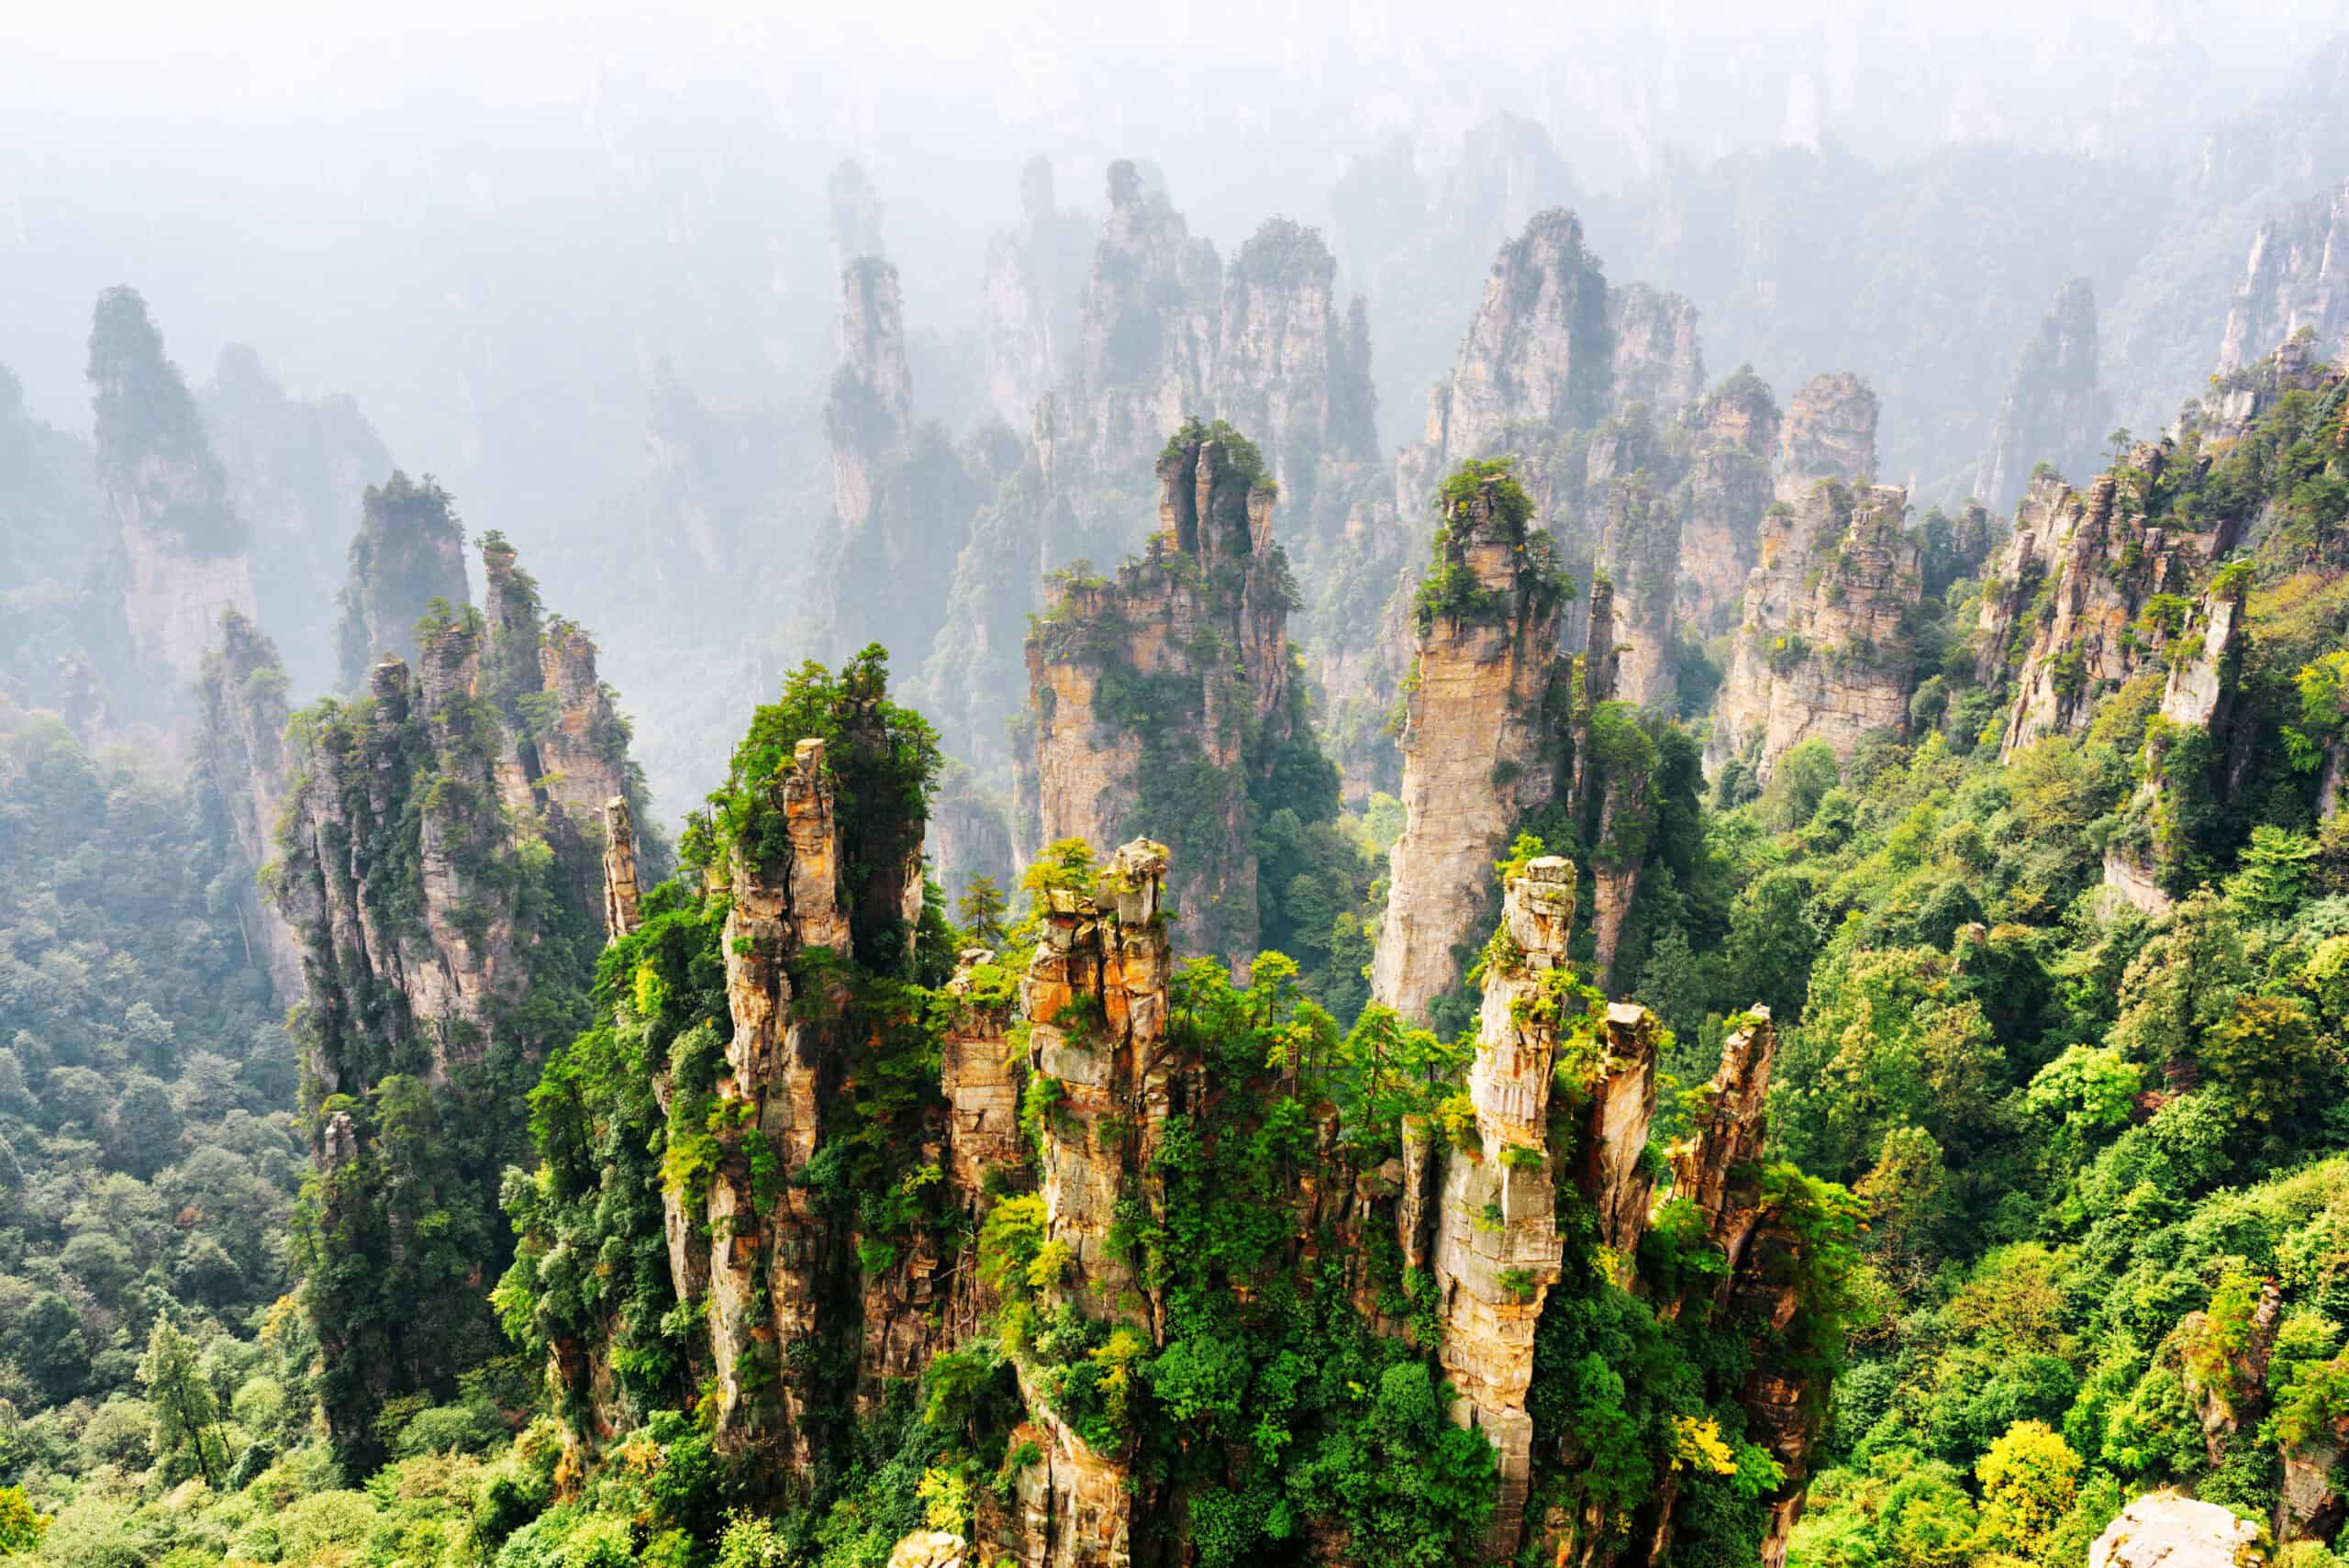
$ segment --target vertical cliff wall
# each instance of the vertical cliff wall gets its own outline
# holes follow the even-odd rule
[[[1438,1354],[1458,1400],[1453,1418],[1486,1433],[1496,1449],[1500,1484],[1494,1522],[1485,1542],[1490,1559],[1506,1558],[1518,1547],[1531,1480],[1533,1424],[1524,1407],[1533,1371],[1535,1330],[1548,1287],[1558,1282],[1564,1247],[1556,1221],[1554,1154],[1548,1142],[1552,1074],[1566,1018],[1553,984],[1572,978],[1563,968],[1574,909],[1574,867],[1555,857],[1533,861],[1505,886],[1499,934],[1485,966],[1477,1053],[1469,1069],[1468,1091],[1476,1113],[1474,1140],[1451,1152],[1444,1169],[1431,1262],[1438,1296],[1445,1304]]]
[[[202,717],[197,756],[226,811],[246,876],[235,891],[239,929],[265,965],[283,1004],[293,1006],[302,996],[302,962],[298,941],[278,909],[262,896],[256,876],[277,858],[276,825],[293,778],[285,735],[289,716],[286,674],[273,640],[246,617],[230,609],[221,617],[218,642],[206,652],[198,691]]]
[[[1867,383],[1854,373],[1825,373],[1804,384],[1788,402],[1781,427],[1776,486],[1777,500],[1792,505],[1801,502],[1820,479],[1854,483],[1874,478],[1879,403]]]
[[[877,255],[860,255],[841,272],[837,362],[824,408],[833,479],[832,510],[818,545],[807,642],[827,657],[844,660],[877,641],[908,662],[928,654],[941,622],[957,556],[970,535],[973,516],[991,489],[984,465],[957,451],[936,424],[916,424],[899,278],[895,266]]]
[[[2097,308],[2091,281],[2076,277],[2062,288],[2032,338],[2024,344],[2000,407],[1971,494],[2001,514],[2017,504],[2038,463],[2050,463],[2060,471],[2080,472],[2087,468],[2111,423],[2111,401],[2099,384]]]
[[[2312,329],[2321,358],[2334,359],[2349,328],[2349,180],[2341,187],[2260,225],[2230,306],[2216,370],[2223,375],[2252,364],[2305,328]]]
[[[2150,914],[2166,910],[2179,888],[2190,847],[2183,803],[2196,795],[2207,800],[2220,788],[2239,674],[2248,639],[2243,624],[2247,572],[2225,571],[2195,605],[2174,650],[2155,720],[2149,724],[2139,763],[2140,784],[2105,851],[2102,881],[2108,890]]]
[[[464,532],[448,493],[429,477],[419,484],[396,469],[384,483],[364,487],[360,525],[348,546],[346,581],[339,597],[340,615],[336,632],[340,690],[355,695],[365,686],[368,672],[378,660],[388,656],[413,664],[418,655],[416,629],[436,599],[453,606],[471,602],[463,560]]]
[[[1272,532],[1273,495],[1252,445],[1227,428],[1191,424],[1168,443],[1159,463],[1159,527],[1145,555],[1120,567],[1115,580],[1063,574],[1027,642],[1032,747],[1019,762],[1020,806],[1031,850],[1066,837],[1108,843],[1137,832],[1157,833],[1173,848],[1176,870],[1169,889],[1182,950],[1245,962],[1254,951],[1258,917],[1249,791],[1290,737],[1293,721],[1286,571]]]
[[[2005,684],[2013,695],[2001,742],[2002,757],[2044,734],[2074,731],[2085,726],[2100,698],[2147,667],[2172,630],[2163,617],[2146,616],[2157,595],[2181,596],[2224,542],[2217,527],[2200,535],[2147,517],[2150,501],[2167,459],[2163,447],[2140,443],[2124,461],[2077,492],[2051,474],[2034,478],[2017,514],[2015,534],[1986,577],[1976,641],[1977,676],[1989,684]]]
[[[1916,661],[1909,623],[1921,594],[1916,543],[1902,527],[1907,495],[1897,488],[1820,482],[1794,508],[1772,513],[1762,541],[1761,560],[1748,582],[1744,618],[1717,712],[1710,758],[1748,757],[1765,776],[1786,750],[1816,738],[1847,757],[1871,729],[1905,733]]]
[[[1443,525],[1417,608],[1414,665],[1405,691],[1403,802],[1407,824],[1391,852],[1388,895],[1373,965],[1373,995],[1409,1018],[1423,1018],[1430,1003],[1457,983],[1462,968],[1453,948],[1470,941],[1489,885],[1490,866],[1521,817],[1554,796],[1563,756],[1557,741],[1564,682],[1554,629],[1563,593],[1545,536],[1531,527],[1531,501],[1512,478],[1471,473],[1446,489]]]
[[[1057,207],[1052,162],[1039,156],[1023,166],[1019,185],[1020,215],[1016,226],[996,232],[989,240],[982,283],[979,326],[983,375],[989,406],[1013,430],[1025,430],[1032,418],[1036,400],[1045,394],[1074,336],[1078,299],[1092,239],[1091,223],[1080,215]]]
[[[1685,418],[1694,446],[1684,486],[1687,500],[1676,574],[1680,622],[1700,639],[1733,630],[1736,605],[1758,555],[1761,522],[1774,497],[1773,464],[1779,444],[1780,414],[1769,387],[1748,369],[1741,369],[1689,409]]]
[[[607,788],[584,823],[533,781],[531,725],[560,730],[563,699],[512,704],[504,673],[541,668],[536,617],[511,614],[493,596],[499,620],[454,607],[422,628],[417,668],[389,659],[372,668],[364,695],[297,715],[290,759],[295,779],[279,821],[273,898],[302,945],[306,1106],[322,1193],[312,1245],[334,1265],[312,1270],[305,1299],[326,1351],[322,1397],[339,1449],[355,1457],[379,1454],[389,1435],[374,1426],[384,1403],[407,1392],[444,1393],[497,1343],[482,1287],[509,1251],[495,1196],[500,1171],[526,1146],[525,1105],[516,1082],[576,1024],[571,1005],[584,993],[605,909],[602,827]],[[597,784],[626,776],[623,760]]]
[[[1675,661],[1677,577],[1683,557],[1684,523],[1675,497],[1659,495],[1640,476],[1615,479],[1607,489],[1597,566],[1614,587],[1612,638],[1620,650],[1616,693],[1624,701],[1672,711],[1678,698]]]
[[[206,430],[228,476],[229,502],[252,530],[251,574],[261,618],[283,649],[290,673],[300,690],[323,688],[335,667],[334,606],[318,589],[344,573],[351,538],[362,528],[362,492],[395,467],[390,452],[352,399],[340,395],[308,400],[290,395],[250,347],[233,343],[223,348],[210,381],[197,394]]]
[[[1571,212],[1555,208],[1535,215],[1523,232],[1500,249],[1451,374],[1431,395],[1424,439],[1436,469],[1493,450],[1507,423],[1520,421],[1558,428],[1594,426],[1604,415],[1612,384],[1614,357],[1606,281],[1598,262],[1585,248],[1582,225]]]

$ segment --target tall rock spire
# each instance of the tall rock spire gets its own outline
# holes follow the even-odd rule
[[[354,694],[364,688],[369,669],[386,655],[413,664],[418,654],[416,628],[436,599],[451,606],[466,605],[470,596],[463,561],[464,531],[446,492],[428,475],[420,484],[395,469],[383,484],[369,484],[363,495],[361,524],[348,549],[348,577],[340,597],[341,614],[338,630],[340,689]]]
[[[2001,514],[2012,507],[2022,494],[2037,465],[2045,462],[2063,471],[2078,473],[2091,461],[2110,426],[2112,401],[2099,384],[2097,307],[2091,281],[2075,277],[2061,288],[2033,336],[2023,345],[1972,490],[1973,496]]]
[[[1467,474],[1447,486],[1437,557],[1420,591],[1412,681],[1407,684],[1403,734],[1405,829],[1391,851],[1388,896],[1372,971],[1373,995],[1409,1018],[1423,1018],[1430,1003],[1457,984],[1461,971],[1454,947],[1472,940],[1495,861],[1517,821],[1555,795],[1560,762],[1553,706],[1561,682],[1554,628],[1562,595],[1547,535],[1531,526],[1531,497],[1507,474]]]
[[[114,568],[136,658],[160,684],[161,706],[198,680],[206,646],[224,608],[250,617],[255,609],[249,557],[250,531],[230,504],[226,474],[207,442],[195,401],[136,290],[117,286],[98,296],[89,344],[88,373],[93,388],[99,481],[113,524]]]

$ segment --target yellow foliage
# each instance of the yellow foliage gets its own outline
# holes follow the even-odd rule
[[[1725,1476],[1736,1473],[1737,1466],[1731,1451],[1723,1439],[1717,1419],[1709,1417],[1699,1418],[1682,1415],[1672,1418],[1671,1465],[1675,1471],[1691,1467],[1702,1473]]]

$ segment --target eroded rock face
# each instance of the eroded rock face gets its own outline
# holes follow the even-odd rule
[[[250,569],[262,618],[283,647],[296,684],[306,691],[323,685],[333,665],[334,607],[317,590],[345,572],[347,546],[362,524],[363,489],[394,469],[391,454],[352,399],[339,395],[310,400],[291,396],[250,346],[224,346],[210,382],[197,394],[209,439],[228,478],[230,503],[252,528],[255,544]]]
[[[429,478],[419,484],[395,470],[384,483],[365,487],[360,527],[349,545],[347,579],[340,598],[341,616],[337,630],[341,689],[355,693],[364,685],[368,670],[383,656],[413,662],[419,655],[415,628],[436,599],[453,606],[471,602],[463,560],[464,534],[447,493]]]
[[[1731,756],[1749,756],[1765,777],[1783,752],[1810,739],[1820,740],[1846,758],[1871,729],[1905,734],[1916,659],[1907,626],[1922,592],[1916,542],[1903,528],[1906,494],[1898,488],[1820,482],[1794,507],[1774,511],[1765,522],[1759,562],[1749,579],[1732,665],[1720,695],[1708,761],[1717,766]]]
[[[1342,310],[1335,291],[1336,262],[1317,231],[1285,219],[1269,220],[1247,241],[1224,271],[1213,405],[1218,414],[1256,439],[1276,480],[1300,515],[1308,511],[1322,459],[1368,460],[1376,456],[1366,318]]]
[[[2217,535],[2198,535],[2148,523],[2144,505],[2165,461],[2162,447],[2140,443],[2124,464],[2094,479],[2082,495],[2050,474],[2034,478],[2017,514],[2016,531],[1985,584],[1977,644],[1977,676],[1988,683],[2010,681],[2013,696],[2001,742],[2002,758],[2046,734],[2074,732],[2085,727],[2099,699],[2154,663],[2169,628],[2143,614],[2155,595],[2181,595],[2222,543]]]
[[[1853,372],[1819,374],[1798,389],[1787,407],[1781,429],[1776,498],[1789,505],[1799,504],[1822,478],[1852,483],[1874,477],[1879,402],[1865,380]]]
[[[1055,890],[1042,910],[1043,932],[1020,988],[1020,1012],[1030,1023],[1029,1071],[1059,1084],[1058,1106],[1046,1120],[1039,1175],[1050,1240],[1069,1249],[1069,1267],[1047,1292],[1052,1304],[1072,1303],[1085,1318],[1127,1326],[1154,1343],[1164,1341],[1163,1303],[1109,1238],[1120,1201],[1138,1201],[1154,1212],[1163,1209],[1163,1180],[1152,1168],[1169,1116],[1186,1114],[1203,1092],[1199,1063],[1166,1050],[1167,989],[1173,954],[1161,908],[1168,861],[1164,847],[1139,840],[1117,850],[1099,879],[1098,896]],[[1051,1568],[1121,1568],[1130,1561],[1133,1523],[1144,1502],[1131,1480],[1124,1454],[1101,1454],[1050,1413],[1029,1386],[1026,1367],[1020,1373],[1032,1416],[1045,1437],[1039,1540]]]
[[[137,660],[173,695],[199,680],[204,652],[222,612],[231,608],[250,618],[257,612],[249,561],[250,530],[230,504],[226,473],[210,449],[194,400],[136,291],[115,287],[98,298],[90,344],[99,482],[113,529],[115,576]]]
[[[2021,496],[2037,464],[2046,462],[2060,470],[2085,471],[2111,424],[2111,398],[2099,387],[2097,308],[2091,281],[2076,277],[2061,289],[2033,337],[2024,346],[1997,416],[1990,444],[1973,485],[1973,496],[2003,514]]]
[[[2110,891],[2151,914],[2167,909],[2172,902],[2172,883],[2187,851],[2169,803],[2180,784],[2211,783],[2172,776],[2188,768],[2216,770],[2217,762],[2184,745],[2190,737],[2209,736],[2223,740],[2243,652],[2243,583],[2218,584],[2197,603],[2183,633],[2189,651],[2169,665],[2159,710],[2160,725],[2149,726],[2140,766],[2141,781],[2122,824],[2106,848],[2103,883]]]
[[[520,760],[537,743],[506,684],[507,672],[541,668],[534,596],[524,615],[508,594],[497,622],[465,607],[425,626],[417,670],[392,659],[373,667],[362,699],[312,713],[288,759],[295,776],[279,818],[273,899],[299,940],[306,1004],[296,1016],[316,1094],[367,1104],[395,1080],[410,1116],[440,1115],[446,1100],[478,1093],[474,1071],[494,1050],[514,1050],[528,1062],[552,1043],[527,1006],[533,973],[549,959],[545,926],[550,906],[592,924],[609,907],[601,800],[585,822],[530,779],[536,769]],[[368,1444],[382,1400],[440,1385],[472,1337],[494,1332],[478,1281],[506,1265],[506,1257],[450,1258],[446,1243],[410,1232],[425,1215],[377,1171],[373,1115],[338,1121],[340,1108],[313,1118],[313,1155],[323,1173],[357,1162],[358,1173],[329,1187],[319,1223],[329,1238],[349,1229],[433,1309],[393,1325],[339,1286],[313,1284],[311,1312],[331,1362],[366,1368],[363,1387],[341,1379],[326,1404],[339,1442]],[[468,1212],[466,1234],[499,1236],[496,1159],[442,1173],[439,1204]],[[490,1151],[523,1137],[520,1105],[481,1107]],[[573,1384],[607,1406],[599,1368],[571,1345]],[[562,727],[560,702],[529,710]]]
[[[1165,436],[1193,417],[1235,421],[1253,438],[1286,496],[1303,575],[1319,576],[1320,561],[1345,558],[1336,541],[1374,468],[1366,317],[1336,300],[1333,261],[1317,232],[1278,219],[1266,224],[1227,269],[1209,241],[1190,236],[1182,215],[1131,161],[1109,167],[1108,206],[1058,376],[1016,424],[1030,433],[1019,472],[993,500],[966,506],[967,542],[940,551],[952,576],[941,594],[948,607],[912,699],[941,726],[950,749],[998,784],[1027,745],[1003,746],[1005,725],[1025,708],[1030,686],[1020,658],[1029,617],[1045,607],[1039,582],[1048,572],[1121,560],[1140,544]],[[1177,844],[1179,866],[1194,857]]]
[[[1092,226],[1083,216],[1056,206],[1052,165],[1039,156],[1024,165],[1020,183],[1020,217],[1016,227],[997,231],[989,241],[982,285],[979,328],[985,384],[990,406],[1010,429],[1025,429],[1032,418],[1036,400],[1049,389],[1059,359],[1073,337]]]
[[[1743,367],[1687,412],[1686,419],[1695,447],[1684,486],[1687,499],[1675,577],[1681,622],[1702,639],[1732,629],[1734,609],[1757,557],[1761,522],[1774,497],[1772,466],[1779,443],[1779,412],[1767,384]]]
[[[1615,695],[1641,706],[1672,709],[1677,698],[1675,628],[1678,572],[1683,553],[1683,518],[1672,498],[1659,495],[1639,477],[1615,479],[1608,491],[1598,564],[1614,589],[1612,637],[1620,651]]]
[[[712,1239],[707,1318],[712,1361],[718,1375],[718,1440],[729,1451],[757,1447],[775,1451],[790,1473],[804,1476],[814,1461],[808,1388],[790,1352],[799,1343],[811,1351],[820,1341],[818,1316],[839,1262],[841,1240],[815,1210],[806,1188],[789,1181],[815,1155],[826,1106],[838,1083],[841,1052],[827,1020],[845,998],[844,982],[827,971],[813,972],[814,994],[798,1008],[790,960],[814,948],[853,958],[848,917],[840,890],[842,851],[834,789],[824,769],[825,743],[803,740],[778,787],[788,844],[778,863],[760,863],[736,844],[728,865],[732,898],[724,931],[728,1005],[733,1026],[714,1122],[728,1128],[707,1203]]]
[[[1290,659],[1281,553],[1272,536],[1273,494],[1219,441],[1193,426],[1169,448],[1159,464],[1159,526],[1144,558],[1122,565],[1115,581],[1063,575],[1027,642],[1033,750],[1021,762],[1019,784],[1030,850],[1063,838],[1106,843],[1152,828],[1178,837],[1172,897],[1182,917],[1178,938],[1186,953],[1217,953],[1240,965],[1252,957],[1257,931],[1256,868],[1247,817],[1251,781],[1242,740],[1252,731],[1264,766],[1286,740],[1291,724]],[[1178,778],[1186,798],[1174,802],[1163,793]]]
[[[1488,481],[1447,520],[1446,560],[1474,580],[1481,599],[1464,613],[1441,609],[1421,619],[1401,743],[1406,827],[1391,852],[1388,897],[1373,965],[1372,995],[1410,1018],[1424,1018],[1429,1003],[1456,984],[1461,971],[1453,948],[1470,940],[1487,896],[1492,863],[1522,815],[1550,801],[1559,784],[1553,704],[1562,695],[1554,628],[1559,606],[1556,586],[1528,567],[1527,526],[1497,507],[1497,482]]]
[[[2349,180],[2340,187],[2259,227],[2229,312],[2217,369],[2222,376],[2250,364],[2304,328],[2311,328],[2322,357],[2330,358],[2349,328]]]
[[[1609,292],[1608,313],[1611,341],[1612,399],[1619,405],[1641,402],[1664,417],[1698,400],[1704,389],[1704,370],[1696,308],[1685,298],[1638,282]]]
[[[1493,449],[1507,424],[1522,420],[1558,428],[1595,426],[1605,412],[1614,368],[1607,284],[1597,261],[1585,248],[1580,220],[1564,208],[1537,213],[1522,233],[1500,250],[1451,376],[1432,393],[1425,437],[1439,470]]]
[[[257,873],[276,859],[275,828],[293,775],[284,739],[289,716],[285,673],[272,639],[250,620],[232,609],[222,616],[219,644],[206,653],[199,694],[203,711],[199,757],[226,810],[239,855],[248,873]],[[249,874],[237,890],[240,926],[258,948],[279,997],[290,1006],[303,996],[300,944],[275,906],[264,900]]]
[[[1555,1222],[1555,1178],[1547,1139],[1551,1080],[1564,1010],[1553,985],[1572,978],[1563,968],[1574,909],[1575,868],[1562,858],[1531,861],[1504,889],[1501,928],[1509,944],[1486,964],[1477,1054],[1469,1070],[1469,1093],[1476,1110],[1475,1143],[1452,1152],[1445,1166],[1431,1259],[1437,1291],[1445,1307],[1437,1356],[1457,1396],[1453,1418],[1484,1432],[1495,1445],[1500,1491],[1485,1550],[1495,1560],[1512,1554],[1520,1540],[1531,1478],[1533,1424],[1524,1406],[1532,1377],[1534,1336],[1548,1287],[1559,1280],[1564,1247]],[[1630,1131],[1628,1107],[1618,1112],[1619,1131]]]

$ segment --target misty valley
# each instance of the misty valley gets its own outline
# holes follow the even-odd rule
[[[0,293],[0,1560],[62,1568],[2339,1568],[2349,1545],[2349,35],[2310,39],[2237,94],[2243,52],[2158,30],[2063,114],[1898,137],[1837,55],[1782,93],[1788,130],[1690,151],[1658,130],[1610,164],[1599,85],[1354,137],[1329,172],[1208,93],[1209,144],[1263,137],[1195,209],[1152,150],[996,158],[1007,133],[883,135],[751,200],[756,160],[648,118],[585,121],[609,185],[565,214],[578,147],[547,137],[537,213],[497,151],[415,212],[418,238],[478,222],[384,331],[385,302],[225,288],[208,217],[159,213],[160,252],[113,251],[1,161]],[[557,221],[596,228],[532,301],[506,283],[496,234]],[[62,290],[82,380],[56,373]]]

